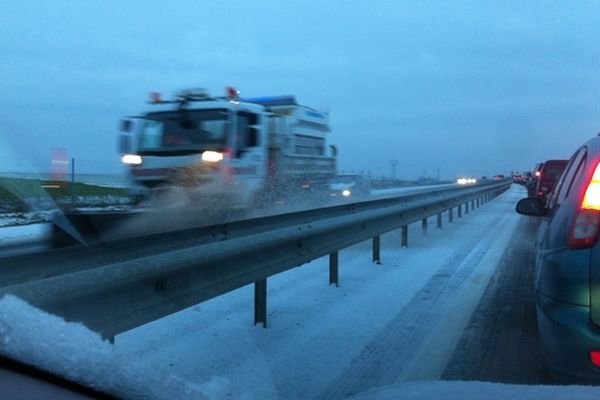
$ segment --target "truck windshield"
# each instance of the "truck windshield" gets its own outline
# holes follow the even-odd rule
[[[185,150],[193,150],[216,149],[225,147],[229,124],[227,110],[223,109],[215,110],[186,110],[170,112],[152,113],[148,115],[141,128],[139,146],[139,153],[165,152]]]

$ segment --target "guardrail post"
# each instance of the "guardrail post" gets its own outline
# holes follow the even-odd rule
[[[104,336],[102,333],[102,340],[107,341],[111,344],[114,344],[115,342],[115,336]]]
[[[427,234],[428,226],[428,222],[427,218],[423,218],[422,221],[422,228],[423,234]]]
[[[408,245],[408,227],[407,225],[403,225],[401,228],[401,243],[402,247],[407,247]]]
[[[267,328],[267,280],[266,278],[255,282],[255,297],[254,320],[254,325],[261,323],[263,324],[263,328]]]
[[[335,284],[336,287],[339,287],[339,280],[338,257],[338,253],[337,251],[330,253],[329,262],[329,283],[330,285]]]
[[[454,209],[452,206],[448,211],[448,215],[449,223],[452,223],[453,221]]]
[[[442,229],[442,213],[438,213],[437,216],[437,227],[438,229]]]
[[[457,215],[459,219],[460,218],[462,217],[462,204],[459,204],[458,207],[458,211]]]
[[[373,263],[377,264],[381,264],[380,255],[380,236],[374,236],[372,240],[372,259]]]
[[[471,210],[473,210],[474,211],[476,207],[474,198],[472,201],[471,199]]]
[[[469,212],[469,204],[468,200],[465,204],[465,214],[468,214]]]

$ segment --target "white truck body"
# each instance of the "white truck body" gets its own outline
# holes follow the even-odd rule
[[[123,160],[129,160],[135,156],[135,162],[128,161],[133,191],[142,198],[149,198],[163,193],[177,191],[196,204],[231,209],[246,209],[259,204],[288,200],[290,196],[325,189],[328,180],[336,174],[335,148],[329,153],[326,137],[330,130],[328,113],[297,104],[293,96],[285,96],[254,99],[213,98],[201,91],[193,95],[183,95],[171,102],[155,101],[152,106],[138,121],[138,128],[133,142],[135,146]]]

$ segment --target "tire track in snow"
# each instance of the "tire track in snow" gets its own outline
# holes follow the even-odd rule
[[[534,269],[535,271],[535,244],[536,232],[539,221],[533,218],[521,217],[518,230],[520,234],[513,237],[507,251],[502,258],[476,310],[473,314],[442,376],[446,380],[469,380],[486,381],[516,384],[548,384],[555,383],[543,365],[542,354],[539,342],[535,312]]]
[[[453,253],[412,299],[365,347],[353,360],[348,368],[344,371],[321,393],[314,398],[323,399],[340,399],[376,387],[400,381],[404,372],[414,364],[426,339],[437,326],[439,318],[448,308],[443,306],[457,294],[483,258],[491,245],[491,238],[496,232],[495,228],[502,225],[509,215],[505,214],[496,217],[486,225],[483,236],[474,236]]]

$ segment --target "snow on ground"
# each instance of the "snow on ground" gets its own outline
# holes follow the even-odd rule
[[[1,228],[8,227],[23,225],[33,224],[45,222],[50,220],[51,216],[51,211],[37,211],[33,212],[30,211],[26,212],[12,212],[0,213],[0,237],[2,234]]]
[[[0,245],[12,244],[16,242],[24,242],[39,239],[47,235],[50,229],[50,225],[46,223],[36,223],[36,224],[13,226],[4,227],[0,228]]]
[[[95,349],[92,338],[81,333],[82,325],[65,323],[51,316],[39,317],[49,324],[59,324],[56,334],[44,335],[47,341],[28,349],[26,341],[39,339],[15,328],[23,324],[20,318],[36,312],[5,298],[0,304],[0,344],[9,354],[26,355],[45,366],[51,365],[71,377],[77,376],[77,365],[85,365],[77,380],[90,381],[90,370],[100,374],[109,373],[107,353],[113,352],[116,361],[110,365],[119,370],[125,380],[132,379],[131,387],[140,391],[140,377],[156,382],[181,382],[182,388],[173,391],[167,398],[175,398],[181,391],[199,389],[211,398],[272,399],[336,399],[364,393],[357,398],[441,398],[531,398],[538,393],[549,394],[537,398],[598,398],[600,390],[580,387],[532,387],[481,383],[437,382],[449,357],[515,229],[519,216],[514,213],[514,203],[525,194],[521,187],[514,188],[480,208],[449,224],[445,213],[443,230],[435,229],[435,219],[431,218],[428,235],[422,235],[419,223],[409,226],[409,248],[401,248],[399,232],[382,235],[382,265],[372,265],[370,242],[362,243],[340,252],[340,287],[328,287],[328,259],[323,258],[268,279],[268,327],[253,326],[253,286],[248,286],[118,336],[111,350],[94,335],[100,349]],[[79,335],[84,335],[77,357],[67,357],[57,353],[73,354],[75,350],[57,351],[54,341],[76,347]],[[102,362],[83,363],[83,357],[99,357]],[[73,336],[68,330],[70,325],[79,333]],[[108,377],[98,377],[99,382],[111,382]],[[46,327],[32,329],[46,332]]]
[[[144,365],[141,361],[129,358],[122,350],[102,341],[99,335],[90,331],[83,324],[67,323],[61,318],[46,313],[13,296],[7,295],[0,300],[0,352],[9,357],[54,373],[98,390],[123,398],[137,399],[204,398],[201,386],[182,383],[180,379],[160,367]]]
[[[375,385],[383,385],[400,381],[434,380],[438,379],[460,335],[489,280],[515,228],[519,217],[514,211],[514,203],[523,196],[522,188],[516,187],[481,208],[448,225],[445,214],[443,231],[435,229],[431,221],[428,236],[421,235],[419,223],[409,226],[409,248],[401,248],[398,231],[382,236],[383,266],[371,265],[370,243],[366,242],[340,252],[340,288],[328,287],[328,259],[323,258],[268,280],[268,329],[252,325],[253,288],[249,286],[116,337],[116,346],[151,365],[168,366],[179,376],[198,383],[217,378],[227,382],[233,397],[302,399],[311,398],[342,398]],[[377,357],[389,357],[396,374],[389,382],[378,376],[377,363],[390,362]],[[380,348],[379,343],[394,335],[399,336],[393,349]],[[398,330],[403,330],[406,334],[398,335]]]

